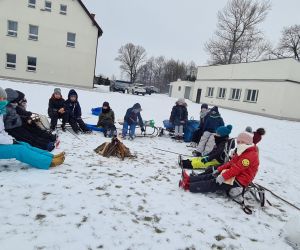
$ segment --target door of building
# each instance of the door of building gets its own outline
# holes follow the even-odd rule
[[[202,89],[198,89],[197,92],[196,103],[200,103],[201,95]]]
[[[185,99],[189,99],[190,97],[191,87],[185,87],[185,91],[184,96]]]

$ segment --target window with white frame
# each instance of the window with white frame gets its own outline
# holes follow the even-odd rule
[[[6,68],[11,69],[15,69],[16,67],[16,54],[11,54],[7,53],[6,56]]]
[[[31,40],[37,41],[38,39],[38,26],[34,25],[29,25],[29,35],[28,39]]]
[[[224,99],[225,99],[226,95],[226,88],[218,88],[217,98]]]
[[[7,35],[10,36],[17,37],[18,23],[19,22],[8,20],[8,30]]]
[[[36,0],[28,0],[28,7],[33,8],[37,7],[36,6]]]
[[[60,14],[65,15],[67,14],[67,5],[65,5],[61,4],[60,7]]]
[[[32,57],[28,56],[27,59],[27,71],[36,71],[37,63],[37,59],[36,57]]]
[[[52,3],[49,1],[45,1],[45,11],[47,11],[51,12],[52,7]]]
[[[214,93],[214,88],[212,87],[207,87],[206,92],[206,97],[213,97]]]
[[[258,94],[259,90],[256,90],[246,89],[245,97],[244,101],[247,102],[252,102],[256,103],[258,98]]]
[[[75,33],[68,32],[67,35],[67,46],[70,47],[75,47],[75,43],[76,35]]]
[[[232,88],[231,90],[229,99],[232,100],[236,100],[236,101],[240,100],[242,89],[240,89]]]

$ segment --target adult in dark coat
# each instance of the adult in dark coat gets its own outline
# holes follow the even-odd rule
[[[186,103],[184,98],[179,98],[176,102],[172,109],[170,119],[170,123],[174,124],[175,126],[175,139],[183,139],[183,128],[187,122],[188,118],[187,104]]]
[[[81,109],[80,105],[78,101],[78,96],[77,92],[73,89],[72,88],[69,92],[68,97],[64,104],[65,112],[66,110],[68,118],[67,121],[71,126],[73,130],[76,134],[79,133],[80,129],[83,133],[89,133],[91,132],[86,126],[81,117],[82,113],[81,114]]]
[[[64,107],[65,100],[62,97],[60,88],[55,88],[53,93],[50,99],[49,98],[48,110],[48,114],[51,120],[51,127],[50,127],[52,131],[56,129],[58,119],[62,119],[62,124],[61,126],[63,130],[65,130],[65,126],[68,115]]]

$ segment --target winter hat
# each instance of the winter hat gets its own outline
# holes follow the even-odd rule
[[[6,99],[7,98],[7,94],[5,90],[4,89],[0,87],[0,98],[5,98]]]
[[[252,133],[252,127],[251,126],[247,126],[245,130],[247,132]]]
[[[218,108],[217,106],[213,106],[215,107],[211,108],[210,112],[213,113],[219,113]]]
[[[78,97],[78,96],[77,92],[73,89],[71,89],[68,94],[68,98],[69,100],[71,96],[76,96],[77,99]]]
[[[137,103],[133,105],[133,109],[141,109],[141,105],[138,103]]]
[[[253,134],[254,134],[253,137],[253,143],[256,144],[261,141],[263,135],[265,135],[265,130],[264,128],[260,128],[256,130]]]
[[[228,125],[226,126],[221,126],[217,128],[216,133],[221,137],[227,136],[231,133],[232,129],[232,125]]]
[[[18,102],[18,103],[24,99],[25,98],[25,94],[23,92],[16,90],[16,91],[18,94],[18,99],[17,97],[16,102]]]
[[[108,102],[103,102],[102,108],[103,106],[104,108],[104,106],[109,108],[110,107]]]
[[[14,90],[10,88],[6,88],[8,89],[5,89],[7,96],[7,101],[9,102],[13,102],[18,98],[18,94],[17,91]]]
[[[183,98],[179,98],[176,103],[176,104],[181,105],[186,105],[185,99]]]
[[[237,138],[237,141],[243,142],[245,144],[249,145],[253,144],[253,134],[252,134],[248,132],[243,132],[239,134]]]
[[[205,109],[203,108],[208,109],[208,104],[205,103],[201,105],[201,109]]]
[[[59,88],[55,88],[53,93],[56,94],[60,94],[61,96],[61,89]]]

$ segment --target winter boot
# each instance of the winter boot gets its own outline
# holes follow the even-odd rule
[[[64,156],[58,157],[57,156],[57,155],[53,157],[50,167],[52,168],[60,165],[64,162],[65,158]]]
[[[56,155],[55,154],[53,158],[60,158],[65,157],[65,152],[64,151]]]
[[[187,159],[186,160],[182,160],[181,163],[181,167],[184,169],[193,169],[193,167],[191,163],[191,160]]]

